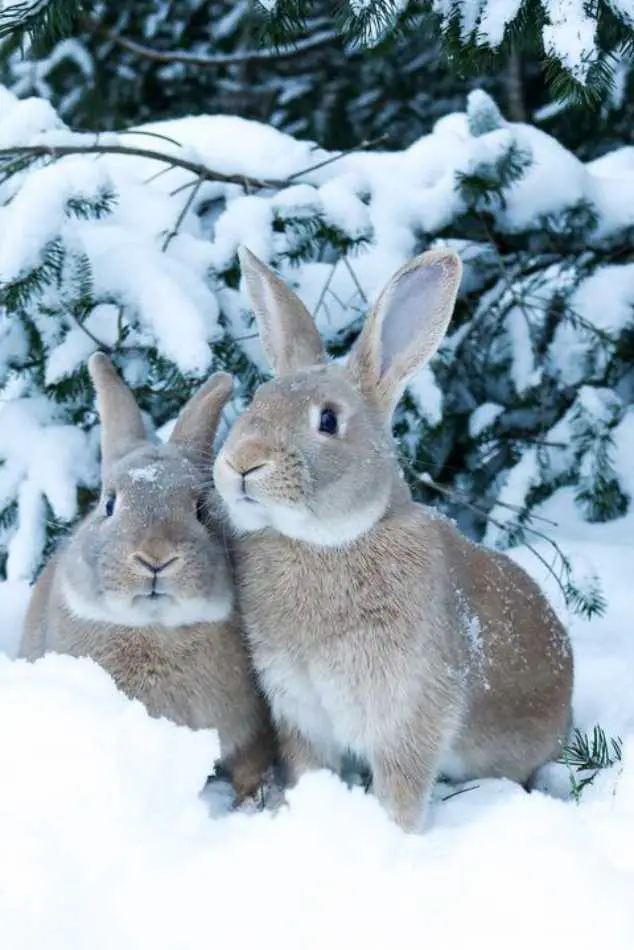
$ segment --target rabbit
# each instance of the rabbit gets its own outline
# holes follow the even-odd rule
[[[487,777],[505,777],[529,787],[537,769],[556,757],[570,729],[573,658],[568,635],[537,584],[508,556],[465,538],[448,517],[413,501],[399,466],[392,436],[391,416],[411,376],[431,358],[442,341],[453,312],[462,273],[460,257],[449,250],[428,250],[397,272],[380,295],[345,363],[329,363],[313,319],[295,294],[244,246],[238,253],[265,354],[276,377],[262,384],[227,436],[212,470],[230,528],[241,613],[252,659],[275,722],[288,783],[292,786],[309,769],[329,768],[339,772],[347,755],[367,765],[375,793],[391,819],[406,831],[424,831],[431,788],[436,779],[458,782]]]
[[[96,507],[51,558],[32,589],[18,655],[32,661],[49,651],[91,658],[103,667],[125,694],[142,702],[153,717],[164,717],[193,729],[217,728],[224,772],[229,774],[239,801],[255,795],[274,757],[274,740],[268,710],[250,665],[236,611],[232,576],[222,537],[212,525],[209,514],[214,498],[205,499],[205,467],[221,412],[234,386],[230,374],[215,373],[184,407],[166,444],[148,442],[141,413],[132,394],[105,354],[97,352],[89,358],[89,372],[95,387],[101,424],[102,492]]]

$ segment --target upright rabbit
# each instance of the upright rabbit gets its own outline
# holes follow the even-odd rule
[[[100,501],[66,543],[55,553],[36,583],[26,617],[20,655],[33,660],[48,651],[91,657],[106,669],[125,693],[141,701],[152,716],[162,716],[192,728],[217,728],[224,762],[240,798],[255,793],[272,758],[272,740],[266,704],[257,688],[236,617],[232,580],[223,542],[210,525],[204,498],[205,471],[220,413],[232,390],[231,376],[219,373],[213,376],[184,408],[166,445],[147,441],[142,417],[133,396],[104,353],[96,353],[89,360],[89,370],[96,389],[100,416],[103,484]]]
[[[241,248],[240,258],[264,348],[277,378],[261,386],[228,437],[214,467],[215,482],[235,529],[235,560],[241,609],[254,663],[277,724],[292,782],[307,768],[340,766],[342,754],[352,753],[370,765],[376,793],[394,819],[405,829],[418,827],[435,777],[458,780],[501,775],[526,784],[538,767],[555,757],[570,726],[573,668],[569,638],[536,584],[510,558],[465,539],[448,519],[412,501],[399,469],[391,433],[391,416],[410,376],[435,353],[450,321],[461,277],[461,260],[450,251],[428,251],[400,270],[383,291],[345,365],[329,364],[311,316],[295,295],[250,252]]]

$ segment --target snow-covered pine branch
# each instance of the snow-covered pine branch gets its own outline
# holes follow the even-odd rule
[[[405,31],[441,29],[446,52],[460,63],[460,69],[479,69],[495,51],[528,48],[539,51],[548,64],[551,84],[556,94],[600,97],[614,81],[617,62],[622,53],[631,56],[634,46],[634,9],[628,0],[597,0],[592,4],[579,0],[432,0],[428,3],[411,0],[347,0],[339,6],[339,26],[343,37],[354,45],[375,46],[396,33]],[[279,42],[301,29],[312,5],[301,0],[259,0],[259,5],[266,13],[271,37]]]

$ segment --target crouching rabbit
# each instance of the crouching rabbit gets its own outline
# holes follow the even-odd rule
[[[272,759],[272,734],[266,705],[256,685],[235,611],[233,583],[223,541],[210,517],[211,499],[203,497],[206,485],[205,469],[222,409],[232,390],[231,376],[217,372],[184,407],[166,444],[152,444],[147,438],[141,413],[131,392],[102,352],[90,357],[89,370],[96,392],[101,425],[102,491],[97,505],[54,555],[36,582],[27,613],[19,655],[34,660],[49,651],[92,658],[110,673],[120,690],[142,702],[153,717],[165,717],[194,729],[217,728],[223,761],[240,799],[255,794]]]

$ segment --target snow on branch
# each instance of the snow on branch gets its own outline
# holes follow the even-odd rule
[[[60,35],[68,32],[74,19],[83,6],[83,2],[70,4],[65,0],[0,0],[0,39],[12,34],[22,36],[41,37],[45,35]]]
[[[556,62],[577,82],[583,84],[589,80],[590,69],[600,61],[597,34],[600,16],[595,4],[591,5],[582,0],[540,0],[542,24],[522,21],[521,30],[525,32],[534,26],[541,31],[541,41],[547,57]],[[495,48],[500,46],[512,28],[518,29],[524,6],[522,0],[432,0],[432,7],[441,18],[443,30],[448,31],[458,25],[462,43]],[[625,30],[631,30],[633,23],[631,4],[615,2],[610,4],[611,12],[621,23]]]
[[[102,141],[97,137],[92,141],[73,144],[72,139],[62,144],[47,143],[14,146],[0,149],[0,171],[2,171],[2,162],[11,159],[57,158],[73,155],[117,155],[134,157],[157,161],[191,172],[198,179],[241,185],[248,189],[275,188],[285,187],[286,181],[271,179],[265,180],[243,175],[224,174],[209,168],[205,165],[179,156],[145,148],[129,146]]]

